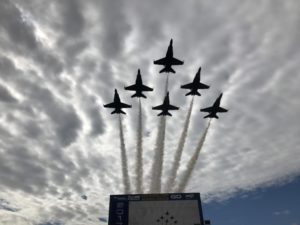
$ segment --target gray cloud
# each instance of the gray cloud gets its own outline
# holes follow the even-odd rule
[[[0,210],[4,210],[12,212],[16,212],[20,210],[21,209],[13,208],[10,204],[10,203],[3,199],[0,199]]]
[[[1,78],[8,79],[12,77],[17,73],[19,72],[16,68],[14,64],[9,58],[2,56],[0,58],[0,67],[2,75]]]
[[[58,4],[61,4],[61,14],[59,14],[63,16],[63,24],[62,31],[69,36],[75,36],[82,35],[83,32],[84,34],[85,21],[81,11],[83,7],[83,5],[81,1],[75,0],[77,1],[67,0],[67,1],[60,2],[62,1],[57,1]]]
[[[128,21],[125,10],[126,3],[119,1],[111,1],[105,0],[100,3],[101,14],[101,19],[104,33],[102,32],[103,37],[101,46],[103,51],[102,55],[108,59],[113,59],[119,57],[122,53],[124,49],[125,45],[125,40],[131,29],[131,27]]]
[[[56,222],[46,222],[42,223],[37,224],[39,225],[62,225],[62,223]]]
[[[14,97],[13,96],[7,88],[1,85],[0,86],[0,101],[8,103],[16,103],[17,101],[18,100]]]
[[[33,27],[28,23],[22,17],[21,13],[15,5],[9,1],[2,1],[1,4],[1,29],[2,33],[8,35],[9,40],[10,40],[18,47],[23,47],[30,50],[34,51],[38,46],[36,38],[34,34]]]
[[[46,74],[49,73],[57,75],[61,73],[62,69],[62,64],[58,58],[52,53],[44,47],[42,43],[38,40],[35,34],[35,28],[26,17],[25,17],[17,6],[9,1],[2,1],[0,6],[1,10],[1,34],[4,38],[1,40],[4,50],[13,52],[20,55],[22,57],[28,57],[28,54],[32,60],[39,64]]]
[[[198,109],[211,105],[220,92],[225,92],[221,104],[230,111],[222,115],[218,121],[213,121],[187,191],[200,191],[205,201],[228,198],[236,193],[291,180],[299,174],[299,127],[296,122],[300,111],[298,100],[299,66],[299,2],[295,0],[282,2],[265,0],[259,2],[227,0],[221,3],[216,1],[187,1],[183,4],[179,1],[93,1],[42,1],[17,0],[0,2],[0,160],[0,198],[8,200],[12,208],[23,209],[17,212],[1,210],[0,224],[99,224],[99,211],[106,216],[109,194],[120,193],[122,186],[120,173],[118,132],[116,120],[102,105],[113,100],[113,90],[117,88],[123,101],[133,105],[124,119],[124,133],[128,155],[130,172],[134,167],[137,119],[137,103],[122,87],[134,82],[137,68],[141,68],[144,82],[155,89],[143,103],[145,177],[149,176],[155,138],[157,131],[158,119],[150,107],[163,101],[163,88],[166,76],[158,73],[159,69],[151,61],[164,56],[170,38],[174,38],[174,55],[185,61],[184,65],[176,68],[177,73],[169,77],[169,87],[171,103],[180,106],[180,110],[167,119],[165,158],[163,176],[167,176],[190,100],[185,97],[180,85],[191,81],[198,68],[202,65],[202,81],[210,85],[211,89],[201,92],[201,98],[195,98],[190,127],[179,173],[182,171],[207,123]],[[81,195],[89,196],[87,201],[82,200]]]
[[[1,173],[0,175],[2,182],[6,184],[6,188],[19,189],[29,193],[41,194],[44,189],[47,185],[47,179],[45,170],[42,165],[38,162],[38,158],[31,152],[27,149],[23,147],[17,147],[8,149],[5,155],[2,152],[1,163]]]

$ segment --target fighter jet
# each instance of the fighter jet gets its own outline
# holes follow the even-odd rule
[[[122,108],[131,108],[131,105],[126,104],[121,102],[119,96],[119,95],[116,89],[115,88],[114,100],[113,102],[108,104],[104,105],[104,107],[109,108],[115,108],[115,110],[110,114],[116,114],[114,113],[121,114],[119,113],[126,114],[123,110],[122,112]]]
[[[180,108],[175,106],[174,106],[169,103],[169,92],[167,92],[167,94],[162,105],[159,105],[151,108],[154,110],[162,110],[162,112],[157,115],[159,116],[163,115],[164,116],[169,115],[167,116],[172,116],[172,114],[167,111],[172,110],[177,110]]]
[[[209,87],[209,86],[200,82],[200,80],[201,66],[196,74],[194,79],[192,83],[189,83],[181,86],[181,88],[185,89],[189,89],[192,90],[185,95],[185,96],[192,95],[196,95],[201,96],[201,95],[198,91],[198,89],[208,89]]]
[[[220,103],[222,96],[222,92],[219,97],[216,100],[213,105],[213,106],[206,108],[201,109],[200,111],[204,112],[208,112],[209,114],[203,118],[218,118],[216,119],[220,118],[215,114],[218,113],[223,113],[228,111],[228,110],[221,107],[220,108]]]
[[[175,73],[175,70],[170,66],[175,65],[182,65],[184,62],[177,59],[173,57],[173,48],[172,44],[173,40],[171,38],[168,48],[167,52],[165,57],[154,61],[154,64],[162,65],[166,66],[161,70],[160,69],[159,73],[165,72],[169,73],[170,72]]]
[[[146,91],[153,91],[153,89],[145,85],[143,85],[142,78],[141,79],[140,69],[138,69],[138,72],[135,84],[130,86],[124,87],[126,89],[124,90],[135,91],[137,92],[135,94],[131,96],[132,98],[135,97],[139,97],[148,98],[141,92]]]

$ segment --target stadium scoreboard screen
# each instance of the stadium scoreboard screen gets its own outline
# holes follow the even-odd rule
[[[204,225],[204,223],[200,195],[199,193],[174,193],[170,194],[151,194],[129,195],[110,195],[109,218],[108,225]]]

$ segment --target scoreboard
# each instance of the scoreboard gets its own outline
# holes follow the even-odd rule
[[[110,195],[109,218],[108,225],[202,225],[206,224],[203,218],[203,216],[200,195],[199,193],[172,193],[168,194],[151,194],[117,195]]]

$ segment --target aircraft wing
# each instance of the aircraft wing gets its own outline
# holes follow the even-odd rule
[[[218,110],[218,112],[227,112],[228,110],[221,107],[219,107]]]
[[[131,90],[135,91],[136,89],[136,85],[133,85],[125,87],[125,90]]]
[[[151,88],[147,86],[143,85],[142,88],[143,91],[153,91],[153,88]]]
[[[181,88],[186,89],[193,89],[194,87],[193,83],[187,83],[189,84],[182,85]]]
[[[181,65],[185,62],[179,60],[175,58],[172,58],[172,65]]]
[[[178,110],[180,108],[172,105],[169,105],[168,108],[168,110]]]
[[[204,108],[199,111],[206,112],[212,112],[214,108],[212,107],[207,107],[209,108]]]
[[[112,103],[111,103],[104,105],[104,107],[111,108],[116,108],[116,106],[114,102]]]
[[[157,110],[164,110],[165,108],[165,106],[164,105],[160,105],[158,106],[152,107],[152,109]]]
[[[158,60],[156,60],[155,59],[154,64],[163,65],[167,64],[167,62],[166,58],[162,58]]]
[[[201,83],[198,84],[198,89],[207,89],[210,87],[208,85]]]
[[[131,108],[132,106],[124,103],[120,103],[120,108]]]

